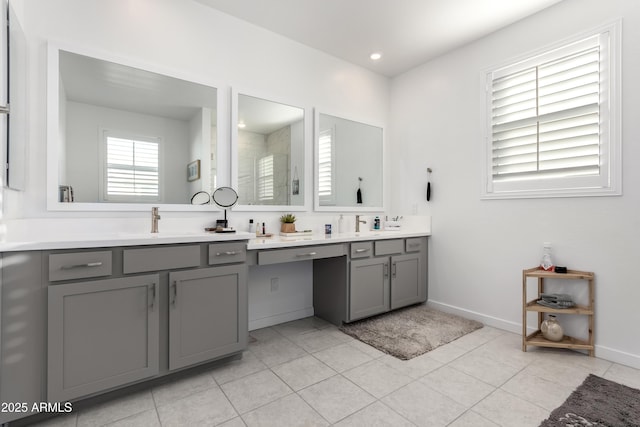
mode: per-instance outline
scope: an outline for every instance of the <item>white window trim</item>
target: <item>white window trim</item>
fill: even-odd
[[[127,131],[113,130],[115,129],[100,128],[100,143],[99,160],[100,174],[99,197],[101,202],[113,203],[150,202],[154,202],[163,203],[164,197],[164,168],[162,167],[164,158],[163,154],[164,146],[162,143],[162,138],[157,136],[144,136]],[[106,189],[107,183],[107,137],[111,137],[158,143],[158,179],[159,191],[157,197],[127,196],[108,196]]]
[[[482,165],[482,180],[481,199],[541,198],[560,197],[617,196],[622,194],[622,160],[621,123],[621,20],[616,21],[562,41],[551,46],[512,59],[498,66],[491,67],[483,75],[485,79],[483,86],[485,103],[484,108],[484,153]],[[518,64],[526,65],[539,57],[555,50],[562,50],[569,45],[603,33],[608,33],[609,42],[607,51],[609,55],[608,86],[604,91],[608,92],[608,109],[602,113],[608,116],[608,126],[603,127],[602,131],[607,134],[600,138],[609,147],[602,157],[601,165],[606,175],[605,182],[585,184],[584,179],[576,178],[565,178],[560,186],[558,180],[532,180],[525,183],[520,181],[519,188],[495,188],[492,177],[492,153],[491,94],[487,83],[491,82],[492,74],[502,69]]]
[[[330,195],[319,195],[320,188],[318,188],[318,194],[319,201],[323,202],[324,206],[336,205],[336,191],[335,172],[336,168],[335,149],[335,126],[330,128],[319,132],[318,151],[323,147],[321,147],[320,138],[325,134],[329,134],[330,140],[330,158],[329,162],[331,167],[330,190]],[[320,162],[319,151],[318,154],[318,171],[322,165]],[[320,177],[318,177],[318,187],[320,187]]]

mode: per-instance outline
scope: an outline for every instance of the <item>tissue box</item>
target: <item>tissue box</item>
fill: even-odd
[[[384,224],[384,229],[387,230],[399,230],[401,226],[401,223],[398,221],[385,221]]]

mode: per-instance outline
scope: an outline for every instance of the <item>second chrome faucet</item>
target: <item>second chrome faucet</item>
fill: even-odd
[[[151,212],[151,233],[158,233],[158,220],[162,218],[159,214],[158,207],[152,207]]]
[[[360,220],[360,215],[356,215],[355,230],[356,234],[358,232],[360,232],[360,225],[361,223],[366,224],[366,220]]]

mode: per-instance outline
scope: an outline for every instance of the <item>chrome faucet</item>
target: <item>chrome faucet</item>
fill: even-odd
[[[159,214],[158,209],[160,208],[156,207],[152,207],[151,212],[151,233],[158,233],[158,220],[162,218]]]
[[[366,224],[366,220],[360,220],[360,215],[356,215],[355,232],[360,232],[360,223],[362,223]]]

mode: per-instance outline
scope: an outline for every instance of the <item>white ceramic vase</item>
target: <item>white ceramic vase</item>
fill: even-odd
[[[551,341],[557,342],[562,340],[564,336],[564,332],[562,327],[558,321],[555,315],[549,315],[547,319],[542,322],[541,326],[541,330],[543,337]]]

